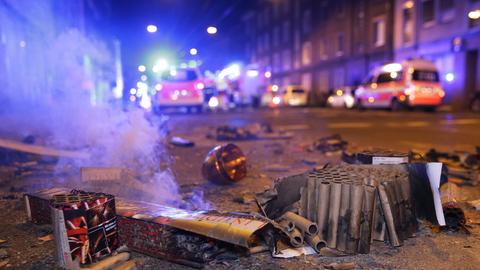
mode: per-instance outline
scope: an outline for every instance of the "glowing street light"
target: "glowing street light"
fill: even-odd
[[[196,48],[191,48],[189,52],[191,53],[189,54],[193,56],[197,55],[198,51]]]
[[[478,10],[473,10],[468,13],[468,17],[473,20],[475,20],[480,19],[480,9],[476,9]]]
[[[266,71],[264,74],[265,78],[268,78],[266,79],[271,78],[272,75],[270,71]]]
[[[143,65],[139,65],[138,67],[138,71],[141,72],[145,72],[146,71],[146,67]]]
[[[158,31],[156,30],[158,30],[156,25],[151,24],[149,25],[148,25],[146,29],[149,33],[154,33]]]
[[[218,29],[217,28],[213,26],[209,26],[207,29],[207,33],[212,35],[217,33]]]

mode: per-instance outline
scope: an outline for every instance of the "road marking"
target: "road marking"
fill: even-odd
[[[332,128],[368,128],[373,126],[373,124],[364,122],[345,122],[343,123],[336,123],[328,124],[327,127]]]
[[[480,120],[475,118],[468,118],[466,119],[459,119],[447,120],[443,120],[442,123],[448,125],[467,125],[476,124],[480,123]]]

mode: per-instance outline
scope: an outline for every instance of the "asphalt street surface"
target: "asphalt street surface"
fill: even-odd
[[[444,151],[460,150],[473,152],[480,143],[480,115],[471,113],[427,112],[354,111],[314,108],[280,108],[276,109],[241,109],[237,111],[195,114],[171,113],[167,114],[168,139],[175,135],[194,141],[196,146],[188,148],[166,144],[171,159],[170,168],[176,176],[182,197],[186,200],[193,194],[201,195],[197,200],[199,209],[206,206],[220,211],[259,212],[254,199],[255,194],[273,186],[277,178],[304,172],[327,163],[336,164],[341,162],[339,153],[324,154],[318,151],[305,151],[313,142],[322,137],[338,133],[347,141],[349,150],[360,150],[371,147],[376,147],[401,151],[425,151],[432,148]],[[407,240],[402,247],[392,248],[381,242],[374,242],[370,253],[353,256],[337,257],[303,256],[291,259],[274,259],[268,252],[226,261],[215,262],[206,269],[323,269],[324,265],[334,262],[354,262],[356,269],[477,269],[480,264],[480,213],[469,210],[468,220],[472,225],[470,235],[460,232],[435,232],[430,224],[422,222],[416,236]],[[8,269],[56,269],[53,242],[43,242],[36,238],[53,232],[50,227],[32,225],[27,222],[22,197],[23,192],[45,187],[38,184],[47,179],[52,186],[61,185],[64,181],[53,176],[31,176],[0,184],[0,239],[7,240],[7,246],[2,249],[7,253]],[[288,131],[294,136],[289,139],[270,139],[232,142],[239,146],[247,157],[247,177],[235,184],[220,186],[209,182],[202,177],[201,168],[203,160],[210,149],[217,145],[227,143],[206,137],[209,132],[220,125],[246,126],[257,123],[270,124],[274,130]],[[184,266],[139,254],[134,252],[133,256],[144,260],[144,269],[188,269]],[[462,187],[461,201],[467,201],[480,198],[480,188],[476,187]]]

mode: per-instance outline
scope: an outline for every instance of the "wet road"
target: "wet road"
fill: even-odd
[[[203,140],[208,127],[228,124],[229,125],[242,126],[254,123],[271,123],[274,128],[291,130],[296,136],[300,136],[307,142],[334,133],[339,133],[354,146],[363,147],[378,147],[404,151],[412,149],[424,151],[432,147],[445,151],[458,150],[473,151],[475,146],[480,144],[480,114],[468,113],[459,113],[441,112],[431,113],[416,111],[397,112],[383,111],[369,111],[343,110],[316,108],[281,108],[273,110],[265,109],[256,110],[246,109],[236,112],[207,113],[194,115],[170,114],[169,127],[172,133],[185,136],[194,140]]]

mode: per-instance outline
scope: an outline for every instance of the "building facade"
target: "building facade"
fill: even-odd
[[[302,85],[307,89],[311,90],[311,99],[314,103],[323,104],[329,91],[342,86],[357,85],[365,78],[371,68],[393,60],[393,1],[387,0],[300,0],[296,1],[288,0],[272,0],[270,1],[261,1],[249,17],[247,23],[250,37],[247,46],[247,54],[251,63],[259,63],[260,69],[271,72],[271,78],[264,83],[269,84],[277,84],[282,86],[291,84]]]
[[[310,90],[312,100],[321,104],[329,91],[342,86],[355,86],[361,83],[371,70],[378,66],[389,62],[421,57],[434,61],[440,69],[441,76],[447,92],[447,100],[456,103],[466,103],[467,97],[479,87],[478,48],[480,44],[479,22],[476,16],[480,17],[480,0],[302,0],[261,0],[245,19],[248,39],[246,46],[249,63],[257,64],[263,72],[269,72],[270,78],[265,78],[265,84],[277,84],[281,86],[292,84],[299,84]]]

